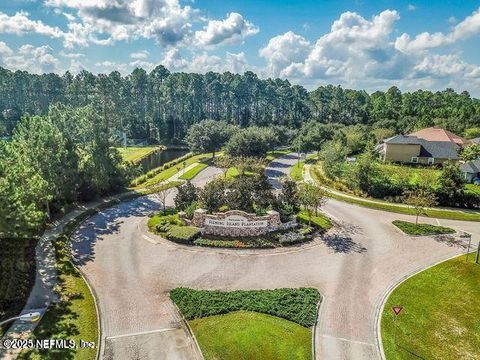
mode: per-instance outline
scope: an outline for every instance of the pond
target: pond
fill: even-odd
[[[147,172],[177,158],[182,156],[189,152],[187,149],[168,149],[156,151],[145,157],[141,159],[138,163],[141,167],[142,165],[143,172]]]

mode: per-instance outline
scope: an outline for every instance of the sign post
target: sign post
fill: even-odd
[[[476,255],[475,259],[475,263],[478,264],[479,264],[480,256],[480,240],[479,242]]]
[[[398,327],[397,320],[398,316],[403,309],[403,306],[397,305],[392,307],[392,310],[394,314],[394,342],[396,346],[397,344],[397,337]]]
[[[459,236],[462,238],[468,238],[468,244],[466,256],[466,262],[468,263],[469,254],[471,245],[471,241],[472,235],[466,232],[464,232]]]

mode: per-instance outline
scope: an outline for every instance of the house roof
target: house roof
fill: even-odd
[[[385,144],[417,145],[420,145],[420,152],[419,157],[430,157],[442,159],[446,159],[459,160],[457,146],[454,142],[448,141],[428,141],[419,137],[410,135],[397,135],[384,141]]]
[[[406,144],[417,145],[421,145],[421,141],[415,136],[399,135],[397,135],[390,138],[384,140],[384,143],[389,144]]]
[[[429,127],[431,128],[426,128],[413,133],[409,134],[409,136],[415,136],[422,139],[429,141],[437,142],[452,142],[460,146],[472,143],[471,141],[463,138],[447,130],[437,127]]]
[[[475,174],[480,172],[480,157],[479,159],[469,162],[465,163],[460,166],[461,171],[467,173],[471,173]]]

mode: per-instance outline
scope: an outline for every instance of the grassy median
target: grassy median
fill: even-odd
[[[386,358],[390,360],[425,359],[479,359],[480,339],[480,265],[474,263],[474,257],[472,253],[467,264],[465,255],[449,260],[424,271],[410,278],[395,289],[388,299],[382,316],[381,327],[382,340]],[[391,308],[395,305],[401,305],[405,307],[395,321]]]
[[[455,233],[454,229],[447,227],[439,226],[428,224],[419,223],[417,224],[411,222],[396,220],[391,223],[405,233],[409,235],[422,236],[434,235],[449,234]]]
[[[260,313],[245,311],[235,311],[227,314],[207,317],[190,321],[189,323],[197,339],[206,360],[220,359],[225,360],[249,360],[253,359],[274,360],[304,360],[312,358],[312,336],[311,329],[299,325],[291,321]]]

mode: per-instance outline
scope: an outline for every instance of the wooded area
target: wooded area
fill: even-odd
[[[222,74],[210,72],[205,74],[183,73],[170,73],[164,66],[158,66],[149,73],[142,69],[136,69],[125,77],[118,72],[96,75],[84,70],[75,76],[67,72],[62,76],[55,74],[35,75],[20,71],[13,72],[0,67],[0,135],[11,135],[15,125],[24,114],[45,115],[51,104],[60,103],[76,108],[108,100],[113,105],[107,109],[111,129],[119,135],[124,130],[128,137],[162,143],[183,140],[189,127],[204,119],[223,120],[231,124],[243,126],[270,126],[275,125],[297,128],[309,120],[325,123],[335,123],[348,125],[361,124],[372,125],[376,128],[388,128],[398,133],[434,125],[462,134],[466,129],[480,126],[480,100],[471,98],[468,92],[457,93],[450,89],[435,93],[423,90],[403,94],[395,86],[384,92],[378,91],[370,95],[366,91],[345,89],[332,85],[322,86],[311,92],[300,86],[290,84],[288,80],[274,79],[261,80],[252,71],[241,75],[227,72]]]

